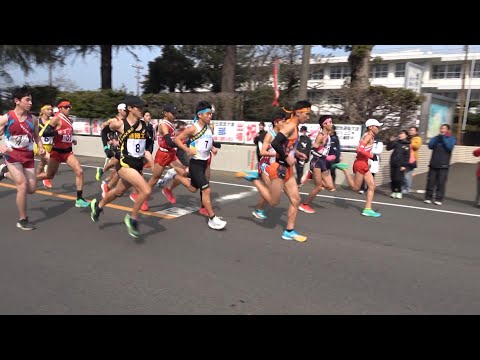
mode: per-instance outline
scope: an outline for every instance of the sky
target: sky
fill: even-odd
[[[143,47],[139,47],[136,51],[140,61],[135,61],[134,57],[125,50],[121,50],[113,53],[112,68],[112,85],[114,89],[126,88],[127,92],[136,93],[137,88],[136,71],[132,64],[144,66],[140,73],[141,82],[148,71],[148,63],[161,55],[161,51],[157,46],[150,49]],[[100,74],[100,54],[93,54],[88,56],[84,59],[79,56],[77,57],[72,56],[66,59],[66,65],[63,67],[55,67],[53,73],[53,79],[68,79],[68,85],[72,88],[69,90],[95,90],[99,89],[101,85]],[[45,67],[37,66],[27,77],[15,66],[9,66],[8,71],[14,79],[14,85],[48,85],[48,69]],[[381,53],[419,48],[425,51],[443,52],[448,53],[463,52],[463,45],[375,45],[373,53]],[[320,46],[314,46],[311,53],[323,54],[332,53],[332,49],[325,49]],[[342,50],[338,50],[333,53],[336,55],[348,55]],[[472,45],[472,50],[480,51],[480,46],[476,45]]]

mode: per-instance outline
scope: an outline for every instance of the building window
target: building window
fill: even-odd
[[[330,95],[328,101],[330,104],[334,104],[339,105],[343,103],[344,101],[343,97],[336,95]]]
[[[395,66],[395,77],[405,77],[405,63],[396,63]]]
[[[462,65],[460,64],[449,64],[447,65],[433,65],[431,78],[434,79],[459,78],[461,77]]]
[[[324,77],[324,70],[322,69],[314,69],[314,70],[310,72],[309,77],[310,80],[322,80]]]
[[[322,97],[322,92],[320,91],[315,91],[311,90],[313,91],[307,91],[307,98],[310,103],[315,104],[321,103]]]
[[[388,77],[388,64],[375,64],[371,66],[370,71],[370,78],[384,78]]]
[[[351,72],[350,67],[348,66],[332,66],[330,69],[330,79],[342,79],[346,77],[350,76]]]
[[[475,64],[473,75],[474,78],[480,78],[480,63],[476,61]]]
[[[480,91],[471,91],[470,98],[470,102],[479,102],[480,100]],[[471,103],[470,106],[472,106]]]

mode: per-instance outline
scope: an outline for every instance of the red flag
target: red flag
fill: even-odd
[[[278,81],[279,65],[279,61],[277,58],[274,62],[273,71],[273,80],[274,96],[274,100],[272,103],[273,106],[279,106],[279,102],[278,101],[280,94],[280,92],[278,88]]]

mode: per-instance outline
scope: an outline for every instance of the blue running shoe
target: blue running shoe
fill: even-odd
[[[252,181],[258,179],[259,179],[260,174],[255,170],[248,170],[250,171],[242,172],[238,172],[234,175],[237,177],[242,177],[246,180],[248,181]]]
[[[282,235],[282,239],[287,240],[294,240],[299,242],[303,242],[307,240],[307,237],[299,234],[294,230],[290,231],[285,230]]]
[[[264,210],[261,210],[255,209],[252,213],[253,216],[258,219],[262,220],[266,220],[268,217],[266,215]]]

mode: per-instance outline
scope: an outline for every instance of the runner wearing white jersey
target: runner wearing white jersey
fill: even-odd
[[[202,204],[208,213],[209,219],[208,226],[213,229],[219,230],[224,228],[227,222],[216,216],[215,216],[211,202],[211,191],[209,181],[206,176],[206,172],[211,150],[213,146],[213,132],[210,124],[213,112],[211,104],[206,101],[200,101],[196,107],[196,118],[199,120],[192,126],[187,128],[174,139],[176,145],[191,157],[189,165],[190,180],[178,173],[176,178],[192,192],[196,192],[199,188],[202,193]],[[183,140],[187,138],[191,140],[188,148],[183,141]]]

